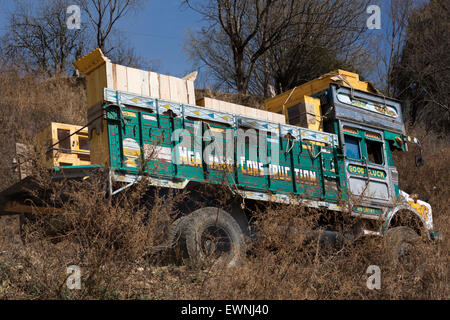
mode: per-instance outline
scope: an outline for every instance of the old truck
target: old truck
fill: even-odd
[[[112,197],[139,182],[165,190],[190,190],[193,196],[201,185],[226,186],[235,202],[228,211],[214,204],[214,193],[207,195],[211,201],[187,208],[186,215],[175,221],[174,225],[184,240],[188,255],[193,258],[204,257],[213,248],[232,265],[238,261],[244,246],[243,238],[253,236],[252,211],[247,209],[254,204],[274,203],[306,206],[322,212],[336,211],[364,222],[356,232],[364,235],[396,237],[394,245],[401,253],[403,244],[418,236],[418,231],[430,239],[436,239],[431,206],[399,189],[398,174],[393,158],[394,151],[408,151],[408,144],[421,145],[417,139],[406,135],[399,101],[383,96],[370,82],[361,81],[357,74],[341,70],[332,72],[265,101],[265,111],[226,103],[196,105],[192,77],[179,79],[113,64],[97,49],[73,64],[86,76],[89,106],[88,120],[90,155],[91,164],[83,166],[63,166],[56,168],[53,179],[79,179],[102,166],[108,171],[107,183],[109,196]],[[24,188],[31,176],[1,192],[0,214],[30,214],[40,209],[26,206]],[[420,224],[419,228],[392,222],[401,214],[409,216]],[[221,244],[211,247],[210,234],[216,235]],[[173,239],[169,239],[167,245],[173,245]]]

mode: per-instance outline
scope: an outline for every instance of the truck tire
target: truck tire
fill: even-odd
[[[418,234],[410,228],[405,226],[398,226],[400,227],[395,227],[388,230],[385,235],[385,242],[388,249],[395,263],[401,263],[405,262],[413,255],[416,248],[418,242],[420,238]]]
[[[183,216],[176,220],[170,225],[166,240],[161,244],[152,248],[143,255],[149,257],[155,257],[159,255],[161,260],[165,261],[164,257],[169,259],[173,258],[177,262],[181,261],[181,258],[185,258],[188,257],[184,239],[182,235],[184,231],[186,222],[189,218],[187,216]]]
[[[244,235],[239,225],[233,217],[228,213],[221,209],[213,207],[206,207],[198,210],[189,215],[183,226],[182,236],[182,240],[185,244],[189,258],[197,262],[212,262],[229,266],[229,267],[236,266],[239,262],[243,254],[244,248]]]

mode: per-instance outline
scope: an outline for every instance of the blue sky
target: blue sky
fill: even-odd
[[[188,57],[183,48],[184,41],[187,29],[195,30],[201,26],[201,17],[194,11],[181,6],[181,0],[144,0],[144,5],[137,14],[130,15],[119,21],[118,26],[131,45],[135,47],[137,54],[147,60],[160,60],[160,66],[158,72],[181,77],[185,75],[193,70],[192,64],[188,61]],[[0,32],[3,32],[7,21],[7,17],[14,7],[13,1],[7,0],[0,0]],[[83,15],[81,18],[83,23]]]
[[[183,50],[184,40],[188,29],[194,30],[201,27],[202,22],[201,17],[196,12],[181,5],[181,0],[146,0],[143,11],[134,16],[129,16],[119,24],[120,29],[123,30],[129,41],[135,48],[138,54],[148,60],[161,60],[161,65],[158,71],[165,74],[181,77],[191,72],[193,68],[188,58],[187,53]]]
[[[194,11],[183,6],[181,0],[143,0],[144,5],[137,14],[129,15],[119,22],[118,26],[125,36],[130,44],[135,47],[136,53],[147,61],[156,60],[160,60],[160,65],[157,71],[161,73],[182,77],[194,69],[183,47],[187,29],[195,30],[204,25],[201,16]],[[7,0],[0,0],[0,33],[6,24],[8,13],[13,9],[13,1]],[[385,11],[387,8],[390,0],[374,0],[372,4],[377,4],[381,6],[382,10],[382,26],[385,27],[387,22]],[[374,35],[381,32],[381,30],[372,30]]]

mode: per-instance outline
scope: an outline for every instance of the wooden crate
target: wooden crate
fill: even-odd
[[[282,113],[289,119],[289,111],[291,111],[291,118],[297,107],[301,117],[297,120],[288,120],[289,124],[304,126],[310,129],[318,130],[322,130],[322,125],[320,105],[320,101],[310,96],[329,88],[330,83],[336,83],[343,86],[351,87],[357,90],[378,94],[379,92],[371,82],[360,81],[358,74],[342,70],[336,70],[283,93],[272,98],[265,100],[265,110],[273,112]]]
[[[88,129],[86,128],[75,134],[74,133],[83,127],[80,126],[52,122],[51,124],[39,133],[36,137],[37,146],[44,150],[46,157],[45,165],[50,166],[72,166],[91,165],[88,133]],[[70,138],[63,139],[71,134]]]
[[[197,105],[205,107],[211,109],[234,114],[241,115],[247,117],[252,118],[284,124],[286,123],[284,115],[245,106],[227,102],[211,98],[205,97],[204,98],[197,100]]]
[[[189,75],[182,79],[149,71],[141,70],[111,63],[110,59],[103,55],[101,49],[96,49],[74,63],[74,65],[81,73],[86,75],[87,83],[87,92],[88,106],[90,107],[103,102],[103,88],[109,88],[115,90],[125,91],[139,95],[162,99],[187,104],[195,104],[195,96],[194,83],[196,76],[196,72]]]

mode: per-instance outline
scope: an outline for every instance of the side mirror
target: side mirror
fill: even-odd
[[[423,166],[424,165],[424,161],[422,155],[422,150],[420,149],[419,153],[415,155],[415,163],[417,168],[418,166],[418,168]]]

